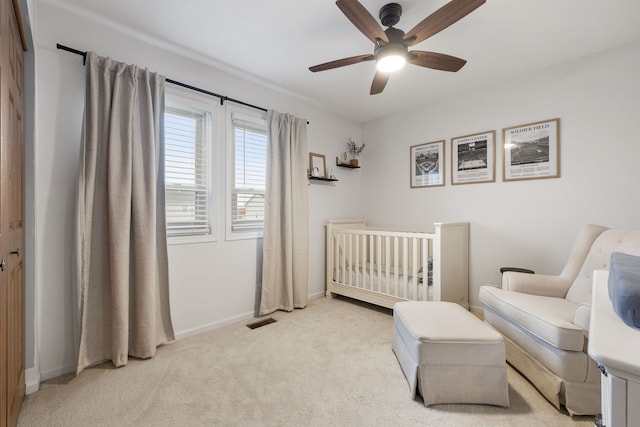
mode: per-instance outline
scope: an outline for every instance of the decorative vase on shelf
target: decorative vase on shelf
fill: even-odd
[[[349,153],[351,158],[350,159],[349,164],[354,167],[358,167],[359,165],[358,159],[357,157],[361,154],[364,149],[365,145],[364,142],[362,145],[358,146],[354,141],[349,138],[349,142],[347,144]]]

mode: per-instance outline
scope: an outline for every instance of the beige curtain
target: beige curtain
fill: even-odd
[[[78,191],[78,295],[81,314],[77,374],[86,367],[110,359],[115,366],[126,365],[129,355],[139,358],[153,357],[158,345],[174,339],[170,315],[165,216],[163,133],[164,95],[164,76],[88,53],[86,67],[85,117],[83,125],[81,161]]]
[[[267,114],[268,128],[267,172],[265,199],[265,217],[263,247],[263,267],[260,312],[261,316],[277,310],[291,311],[295,308],[303,308],[307,305],[308,289],[308,188],[306,171],[308,162],[307,135],[307,125],[306,120],[269,110]]]

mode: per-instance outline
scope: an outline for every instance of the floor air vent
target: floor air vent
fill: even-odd
[[[245,325],[250,329],[254,329],[273,323],[277,322],[276,321],[275,319],[270,317],[250,324]]]

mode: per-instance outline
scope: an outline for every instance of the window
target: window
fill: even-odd
[[[230,177],[231,182],[230,195],[230,226],[231,234],[239,235],[241,233],[248,237],[257,236],[263,230],[264,219],[266,172],[266,158],[267,136],[266,120],[263,113],[259,116],[241,113],[232,108],[230,112],[231,154],[230,162],[231,166]]]
[[[212,218],[213,204],[211,169],[213,111],[209,105],[194,99],[167,93],[165,111],[165,181],[167,233],[168,237],[187,236],[213,236]]]

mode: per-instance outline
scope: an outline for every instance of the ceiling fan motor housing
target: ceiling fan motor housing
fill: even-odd
[[[385,5],[380,9],[379,13],[379,17],[381,21],[382,25],[389,27],[394,25],[398,23],[400,19],[402,12],[402,8],[400,4],[396,3],[390,3]]]
[[[378,43],[375,47],[374,54],[377,58],[382,51],[391,51],[393,50],[397,52],[403,51],[406,55],[408,49],[407,45],[403,41],[404,36],[405,32],[396,28],[390,27],[385,30],[385,34],[387,35],[389,42],[385,44],[383,43]]]

